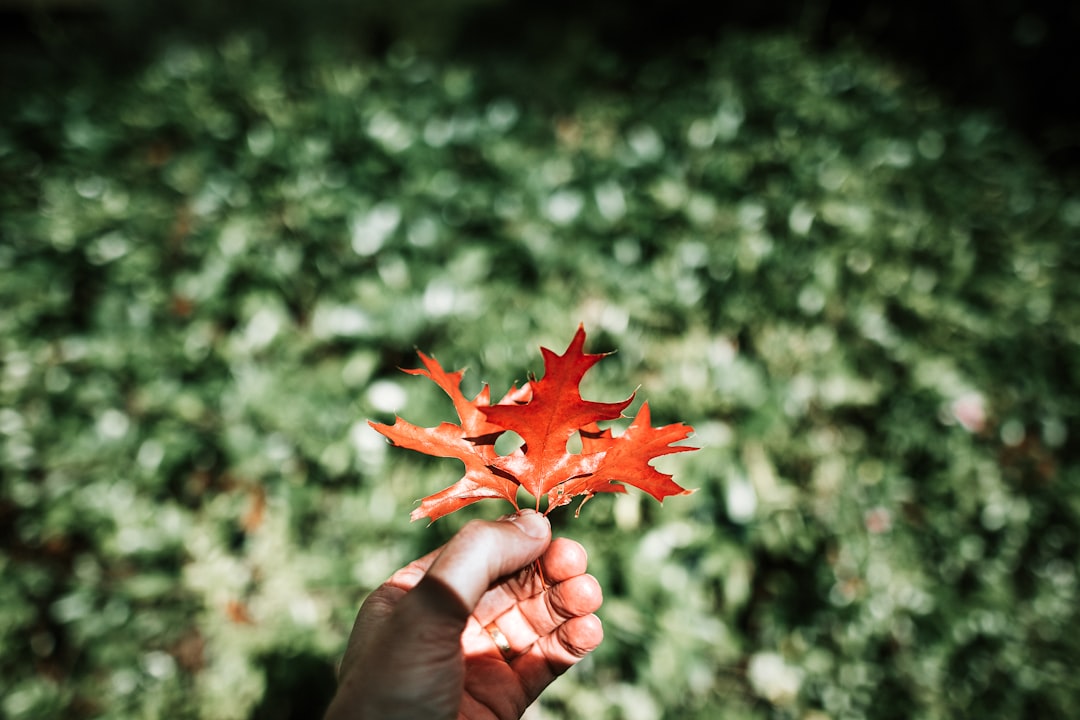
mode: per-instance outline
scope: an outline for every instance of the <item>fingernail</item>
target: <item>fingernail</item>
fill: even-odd
[[[526,509],[517,514],[516,518],[511,518],[524,533],[532,537],[540,538],[546,537],[549,531],[549,525],[547,519],[539,513],[530,509]]]

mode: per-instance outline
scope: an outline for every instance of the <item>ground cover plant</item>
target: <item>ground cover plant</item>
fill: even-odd
[[[537,346],[565,347],[567,329],[585,323],[592,352],[619,351],[588,374],[581,395],[601,403],[625,400],[626,382],[639,383],[657,425],[686,421],[700,450],[658,461],[696,493],[659,505],[640,492],[594,498],[581,521],[566,507],[550,513],[556,531],[582,541],[605,592],[605,644],[544,696],[533,718],[907,718],[1065,716],[1079,703],[1077,537],[1080,496],[1076,446],[1080,375],[1080,193],[1044,170],[992,115],[953,109],[902,72],[857,49],[818,57],[792,38],[739,36],[630,68],[599,52],[582,81],[551,101],[522,66],[516,85],[487,65],[437,60],[399,43],[375,58],[315,44],[285,58],[258,32],[173,42],[130,73],[105,78],[88,62],[10,102],[0,139],[0,717],[311,717],[333,690],[333,666],[363,594],[469,520],[506,511],[474,504],[429,526],[405,520],[416,501],[456,479],[444,461],[393,450],[365,420],[403,417],[426,427],[454,419],[452,403],[397,369],[417,367],[416,346],[453,368],[470,364],[462,392],[521,384]]]

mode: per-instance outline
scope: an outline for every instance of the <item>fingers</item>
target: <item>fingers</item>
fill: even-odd
[[[543,593],[520,601],[492,620],[476,621],[486,632],[478,634],[477,649],[483,651],[491,642],[488,637],[496,627],[509,646],[509,654],[512,658],[526,651],[541,638],[554,632],[570,620],[595,612],[602,605],[602,592],[598,582],[591,575],[578,575],[553,586]],[[470,642],[466,649],[473,649]]]
[[[564,538],[556,538],[551,543],[547,550],[540,559],[543,577],[538,576],[533,565],[527,566],[519,575],[491,588],[474,610],[474,615],[481,624],[485,625],[515,606],[523,599],[539,594],[546,589],[570,578],[584,574],[587,566],[587,555],[585,549],[577,542]]]
[[[523,601],[517,606],[516,611],[532,628],[538,636],[548,635],[568,620],[595,612],[602,605],[603,595],[600,585],[593,576],[585,574],[565,580],[542,594]]]
[[[406,591],[412,589],[421,579],[444,548],[440,547],[413,561],[397,571],[385,582],[384,586],[394,587]]]
[[[557,677],[566,671],[599,645],[603,638],[603,629],[599,619],[594,614],[570,619],[553,633],[539,639],[529,651],[510,662],[511,666],[518,675],[528,696],[533,699]]]
[[[584,573],[587,565],[587,555],[585,549],[578,542],[565,538],[554,539],[548,549],[541,558],[541,563],[545,578],[551,585],[575,576]]]
[[[591,614],[572,619],[559,628],[556,632],[543,638],[537,643],[540,651],[556,672],[560,674],[597,648],[604,638],[602,623],[596,615]]]

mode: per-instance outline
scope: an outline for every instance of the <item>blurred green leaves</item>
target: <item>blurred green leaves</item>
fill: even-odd
[[[893,69],[858,51],[818,58],[791,39],[731,37],[721,45],[626,68],[616,84],[602,68],[552,106],[527,90],[536,79],[522,63],[517,90],[494,85],[494,68],[433,59],[399,45],[380,60],[315,46],[288,60],[255,33],[175,43],[130,75],[108,83],[90,70],[21,97],[0,134],[0,651],[1,717],[249,717],[274,690],[279,659],[316,657],[329,677],[361,598],[402,564],[446,539],[468,516],[415,527],[406,520],[413,502],[452,479],[443,465],[389,450],[364,422],[399,413],[425,425],[449,418],[449,404],[397,372],[419,346],[448,367],[470,366],[464,389],[503,388],[541,370],[538,346],[558,347],[584,321],[593,351],[619,350],[584,385],[589,399],[618,399],[628,380],[639,384],[659,423],[682,419],[695,425],[703,451],[664,465],[697,494],[656,508],[636,494],[593,501],[589,524],[556,513],[556,531],[582,540],[605,591],[606,644],[544,697],[538,717],[923,717],[1065,715],[1076,703],[1077,545],[1078,347],[1077,246],[1080,194],[1045,173],[992,117],[953,110]]]

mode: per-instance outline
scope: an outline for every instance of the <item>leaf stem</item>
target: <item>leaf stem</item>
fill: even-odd
[[[542,590],[547,590],[550,586],[547,581],[543,571],[542,566],[540,559],[537,559],[534,563],[537,575],[540,579]]]

